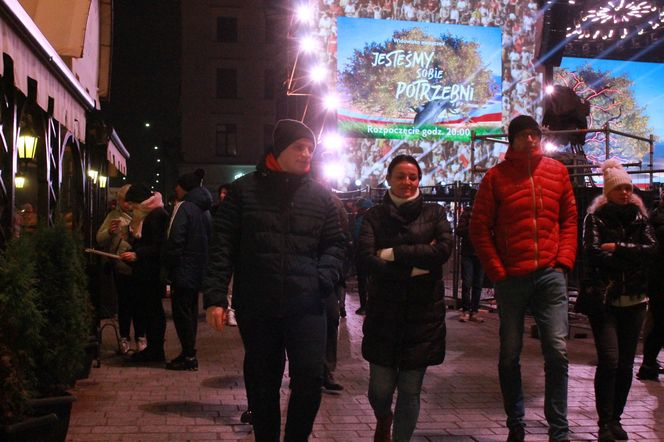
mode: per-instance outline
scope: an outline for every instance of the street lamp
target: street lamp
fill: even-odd
[[[25,185],[26,179],[21,172],[18,172],[15,176],[14,180],[15,188],[18,189],[23,189]]]
[[[35,156],[38,138],[31,131],[27,129],[23,129],[20,134],[17,140],[17,150],[19,159],[27,161],[33,160]]]
[[[89,169],[88,172],[88,176],[92,181],[92,182],[96,184],[97,183],[97,179],[99,174],[97,170],[91,169]]]
[[[99,187],[102,188],[106,188],[107,186],[108,177],[103,175],[99,175],[98,180],[99,178]]]

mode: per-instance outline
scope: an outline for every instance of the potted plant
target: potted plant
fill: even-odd
[[[29,237],[34,265],[39,271],[35,274],[34,287],[36,294],[36,305],[43,317],[45,325],[41,331],[38,351],[33,355],[36,398],[29,401],[29,405],[39,414],[56,413],[62,426],[57,432],[59,437],[52,440],[64,440],[67,432],[71,403],[76,399],[65,391],[72,385],[85,364],[92,318],[81,246],[70,230],[61,222],[52,227],[39,227],[36,232]]]
[[[40,344],[40,333],[44,323],[42,315],[36,305],[36,293],[34,289],[34,266],[30,244],[24,240],[15,240],[10,242],[5,250],[0,252],[0,439],[10,441],[38,441],[45,440],[43,435],[48,435],[57,419],[53,414],[33,418],[27,414],[29,393],[34,382],[32,357]]]

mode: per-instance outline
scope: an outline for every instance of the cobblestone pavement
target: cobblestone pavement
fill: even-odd
[[[73,392],[79,398],[74,404],[68,437],[68,441],[191,441],[224,440],[253,441],[251,427],[240,423],[240,414],[247,407],[241,371],[243,352],[237,327],[226,327],[222,333],[212,332],[201,315],[198,342],[200,370],[196,372],[172,372],[158,366],[144,367],[128,366],[116,353],[115,337],[108,327],[104,333],[101,368],[93,368],[89,378],[78,382]],[[447,310],[447,355],[444,364],[429,368],[425,377],[421,399],[421,411],[413,441],[504,441],[507,434],[497,375],[498,321],[496,314],[485,312],[486,323],[459,323],[457,311]],[[362,317],[353,313],[358,305],[357,294],[350,292],[347,298],[348,317],[341,320],[339,342],[339,362],[335,377],[346,388],[339,394],[324,394],[311,439],[317,441],[371,441],[375,422],[366,394],[368,379],[368,364],[362,359],[360,350]],[[569,419],[573,440],[596,440],[596,417],[593,398],[594,348],[590,332],[581,325],[572,329],[574,338],[569,341],[570,370],[569,393]],[[633,441],[664,441],[664,383],[644,382],[635,379],[622,423]],[[527,441],[547,440],[543,408],[544,376],[538,339],[525,335],[522,364],[527,412]],[[173,325],[169,319],[166,346],[167,358],[175,357],[180,349]],[[286,375],[282,387],[282,409],[285,413],[288,391]]]

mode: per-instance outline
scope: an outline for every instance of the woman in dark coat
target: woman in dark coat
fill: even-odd
[[[377,419],[375,441],[390,441],[390,431],[394,420],[393,441],[410,441],[418,419],[421,385],[427,366],[441,364],[445,354],[445,311],[442,266],[450,255],[452,246],[451,229],[442,207],[436,204],[424,204],[418,188],[422,173],[417,161],[410,155],[398,155],[389,165],[387,178],[390,188],[382,203],[368,211],[362,224],[358,248],[359,258],[367,268],[370,280],[362,349],[363,356],[370,364],[369,399]],[[395,387],[398,392],[394,415],[391,408]]]
[[[595,374],[595,399],[599,425],[598,440],[604,442],[627,440],[628,436],[620,422],[631,386],[634,360],[641,327],[646,313],[647,273],[648,263],[652,260],[657,248],[654,232],[648,221],[646,209],[641,199],[634,194],[630,177],[617,160],[607,160],[602,166],[604,174],[604,185],[603,194],[596,198],[590,206],[584,224],[584,250],[588,267],[587,279],[588,283],[580,296],[589,298],[595,293],[594,300],[586,310],[590,320],[599,362]]]

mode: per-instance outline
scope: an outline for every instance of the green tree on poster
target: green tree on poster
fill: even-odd
[[[554,79],[555,83],[566,85],[572,89],[577,95],[590,103],[590,115],[588,123],[589,128],[603,128],[607,122],[611,129],[618,131],[645,137],[654,132],[644,108],[636,103],[632,89],[633,81],[626,75],[615,75],[611,72],[596,70],[589,64],[585,64],[575,72],[562,69],[557,71]],[[617,135],[610,135],[610,150],[611,156],[616,156],[625,161],[640,160],[649,150],[648,143],[630,138]],[[605,156],[605,137],[604,133],[587,134],[584,150],[587,157],[594,161],[602,161]]]
[[[437,36],[428,35],[420,28],[413,29],[394,32],[392,38],[381,43],[373,42],[365,45],[362,50],[355,50],[352,57],[339,74],[339,86],[350,98],[356,111],[372,115],[387,115],[398,118],[412,118],[414,108],[425,104],[433,98],[420,95],[410,96],[404,94],[397,99],[397,89],[399,84],[409,84],[422,79],[421,66],[387,66],[383,65],[375,66],[376,54],[388,54],[398,50],[433,54],[426,71],[434,77],[424,77],[431,86],[441,91],[443,86],[456,85],[473,86],[472,100],[459,103],[460,114],[466,113],[471,106],[482,106],[492,97],[499,86],[492,79],[490,70],[483,65],[479,50],[479,43],[466,41],[448,34]]]

